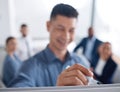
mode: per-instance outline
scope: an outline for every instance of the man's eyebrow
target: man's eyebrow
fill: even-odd
[[[63,28],[65,27],[61,25],[57,25],[57,27],[59,27]]]

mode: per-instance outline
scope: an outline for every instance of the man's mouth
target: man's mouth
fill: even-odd
[[[61,39],[56,40],[63,46],[67,46],[68,42],[68,41]]]

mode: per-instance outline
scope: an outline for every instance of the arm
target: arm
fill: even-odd
[[[75,47],[74,52],[78,52],[77,51],[81,46],[83,46],[84,39]]]
[[[10,84],[9,87],[35,87],[36,75],[36,64],[34,59],[30,59],[32,60],[25,61],[22,66],[18,75]]]
[[[3,73],[3,81],[7,87],[8,85],[15,76],[17,71],[17,66],[15,65],[15,61],[13,61],[10,57],[6,57],[5,62],[4,60]]]
[[[110,56],[109,58],[106,62],[105,60],[106,63],[104,67],[99,68],[99,72],[98,73],[96,68],[95,74],[96,78],[103,83],[108,84],[112,83],[112,79],[117,66],[117,65],[111,58]],[[101,70],[101,71],[100,72],[100,70]]]
[[[14,76],[15,76],[18,70],[18,68],[15,63],[17,62],[15,61],[13,61],[9,60],[6,65],[5,67],[7,67],[8,72],[9,76],[13,77]]]

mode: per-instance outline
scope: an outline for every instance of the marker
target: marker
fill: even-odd
[[[69,65],[65,68],[68,69],[70,66]]]
[[[102,83],[96,80],[92,78],[94,77],[89,77],[87,76],[88,81],[88,85],[93,85],[100,84]]]

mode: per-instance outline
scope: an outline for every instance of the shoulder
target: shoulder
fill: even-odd
[[[71,54],[71,58],[76,62],[79,63],[77,62],[82,62],[81,58],[75,53],[69,53]]]
[[[97,38],[96,37],[96,42],[99,43],[104,43],[102,41]]]
[[[84,41],[88,40],[88,37],[85,37],[81,40]]]
[[[7,63],[8,63],[12,62],[12,58],[8,55],[7,54],[4,60],[4,64]]]
[[[13,60],[10,56],[6,56],[6,60],[5,58],[4,63],[3,69],[6,70],[10,71],[11,70],[17,67],[18,67],[16,63],[17,63],[17,62]],[[6,69],[6,67],[7,67],[7,68]]]
[[[41,65],[42,66],[45,62],[44,63],[45,59],[44,50],[40,52],[34,55],[34,56],[23,62],[23,65],[29,65],[29,67],[31,67]]]
[[[86,36],[85,38],[84,38],[79,42],[82,43],[86,43],[88,39]]]
[[[24,38],[21,37],[17,39],[18,43],[18,44],[19,49],[22,45],[23,47],[24,40],[25,42]]]
[[[25,74],[26,75],[33,76],[37,76],[37,74],[38,72],[43,73],[44,67],[46,65],[43,60],[43,56],[42,58],[43,54],[41,51],[40,53],[38,53],[32,57],[27,60],[23,62],[19,72]]]
[[[21,42],[23,39],[24,38],[21,37],[17,38],[17,40]]]
[[[77,54],[75,53],[70,53],[71,57],[74,59],[75,59],[79,58]]]
[[[79,56],[75,53],[71,53],[71,56],[74,61],[75,59],[75,62],[80,64],[86,67],[87,68],[91,67],[90,66],[89,62],[88,61],[85,57],[81,55]]]

